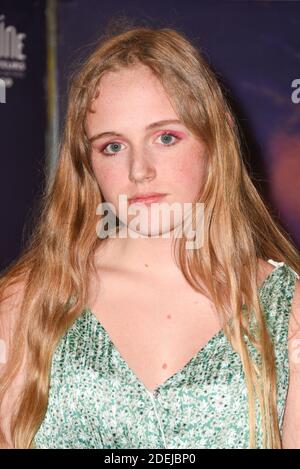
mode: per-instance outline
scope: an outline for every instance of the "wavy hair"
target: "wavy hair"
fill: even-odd
[[[45,415],[48,399],[51,359],[58,341],[78,317],[87,304],[89,276],[95,270],[94,253],[100,242],[95,229],[98,220],[97,207],[102,201],[102,195],[91,166],[91,147],[86,130],[86,118],[103,76],[106,72],[142,64],[148,66],[159,79],[174,105],[179,117],[192,132],[203,139],[207,148],[205,176],[199,199],[205,206],[203,243],[200,249],[185,250],[185,236],[176,240],[177,258],[184,276],[193,288],[211,298],[224,324],[224,332],[241,358],[248,392],[249,414],[249,447],[256,448],[256,395],[259,401],[262,420],[263,444],[265,448],[281,448],[281,442],[276,403],[276,371],[273,346],[269,336],[259,298],[257,279],[257,260],[271,258],[286,262],[296,271],[300,270],[299,254],[285,231],[270,213],[250,178],[244,161],[239,127],[220,83],[198,47],[181,32],[175,29],[140,26],[104,36],[71,77],[67,109],[55,172],[48,180],[43,194],[37,222],[27,244],[19,257],[0,277],[0,300],[5,301],[12,286],[22,285],[22,300],[17,315],[16,332],[1,379],[0,399],[2,403],[20,367],[22,357],[26,356],[26,377],[12,416],[11,432],[14,448],[33,448],[34,437]],[[261,357],[259,365],[251,355],[245,335]],[[5,434],[0,432],[0,445],[5,448]],[[256,336],[251,328],[252,319],[255,323]]]

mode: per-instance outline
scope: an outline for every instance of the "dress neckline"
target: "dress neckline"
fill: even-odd
[[[229,342],[225,333],[223,327],[218,331],[207,341],[205,345],[198,350],[185,364],[168,378],[166,379],[152,390],[148,389],[125,360],[112,340],[108,332],[96,316],[88,306],[83,310],[89,317],[100,329],[117,356],[120,362],[136,383],[152,396],[158,394],[163,387],[170,384],[170,382],[179,378],[190,366],[193,362],[197,360],[203,355],[207,354],[213,345],[218,339]],[[288,267],[286,263],[277,263],[275,261],[270,262],[277,265],[263,280],[258,289],[259,295],[261,294],[265,287],[274,276],[283,268]]]

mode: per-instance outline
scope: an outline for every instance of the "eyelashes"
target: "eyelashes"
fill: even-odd
[[[100,148],[99,152],[105,156],[114,157],[118,153],[120,152],[109,152],[105,151],[108,147],[112,146],[123,145],[122,143],[115,141],[106,144]],[[161,146],[167,147],[171,146],[177,143],[177,141],[181,140],[182,138],[177,135],[176,133],[170,132],[165,131],[158,135],[157,138],[165,137],[166,136],[170,136],[172,137],[176,140],[170,143],[164,144]]]
[[[100,152],[106,156],[112,156],[117,154],[119,152],[108,152],[104,151],[105,149],[111,145],[122,145],[121,143],[117,142],[113,142],[109,143],[103,147],[100,151]]]

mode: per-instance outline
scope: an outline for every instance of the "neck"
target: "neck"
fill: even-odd
[[[128,234],[123,238],[118,236],[115,238],[107,238],[101,242],[99,252],[99,260],[116,268],[136,273],[142,273],[149,272],[157,277],[170,278],[182,278],[182,274],[179,268],[176,264],[173,252],[174,246],[173,231],[167,233],[164,239],[161,234],[157,237],[145,236],[138,235],[135,239],[132,235],[132,230],[128,229]],[[124,229],[119,230],[122,236]]]

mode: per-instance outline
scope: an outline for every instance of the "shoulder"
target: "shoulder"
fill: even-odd
[[[289,287],[289,291],[282,289],[284,291],[284,295],[287,299],[286,309],[288,309],[286,315],[288,322],[286,325],[288,329],[287,334],[289,349],[290,369],[293,370],[299,360],[299,365],[296,368],[300,371],[300,283],[299,274],[297,273],[286,264],[285,265],[286,269],[281,269],[281,275],[274,279],[274,283],[283,278],[288,281],[284,283],[284,287]],[[261,259],[258,260],[258,273],[259,285],[266,280],[274,270],[284,263],[273,261],[274,265]],[[284,306],[282,302],[275,305],[278,306],[276,316],[282,316],[278,313],[279,309],[281,313]],[[298,351],[299,359],[294,359]]]
[[[26,286],[26,279],[22,279],[22,280],[19,279],[9,284],[8,286],[4,287],[4,289],[1,296],[0,297],[0,311],[2,311],[6,306],[10,306],[19,305],[22,300]]]
[[[276,267],[269,262],[261,258],[258,258],[257,267],[257,281],[258,285],[261,285],[273,271]]]
[[[25,285],[26,285],[25,281],[19,281],[4,289],[4,291],[0,299],[0,335],[2,355],[4,354],[3,348],[8,355],[8,350],[11,344],[14,335],[16,331],[17,323],[20,318],[20,314],[22,303],[24,297]],[[3,363],[3,356],[0,363],[4,364]]]
[[[290,377],[293,378],[294,376],[298,378],[300,384],[300,280],[296,280],[294,293],[291,306],[291,312],[289,320],[288,333],[288,340],[289,362],[289,367]],[[300,392],[299,397],[300,399]]]
[[[266,303],[272,313],[267,311],[267,316],[274,332],[275,344],[280,343],[287,350],[288,360],[288,375],[289,377],[282,429],[282,448],[296,448],[300,449],[300,286],[299,273],[290,268],[288,264],[277,262],[271,263],[259,259],[258,266],[258,282],[260,284],[269,278],[267,293],[270,297]],[[282,265],[282,267],[277,274],[271,276],[272,272]],[[285,359],[279,354],[280,361]],[[280,345],[279,350],[283,350]]]
[[[290,357],[290,372],[297,370],[300,376],[300,280],[296,280],[294,293],[292,302],[290,319],[289,324],[289,332],[288,337],[289,343]]]
[[[295,448],[300,449],[300,280],[296,281],[294,294],[292,302],[291,312],[289,326],[288,344],[289,356],[289,384],[283,424],[283,433],[282,437],[283,441],[283,448]]]
[[[0,298],[0,323],[5,321],[9,318],[18,318],[18,311],[19,311],[23,301],[26,284],[25,280],[22,281],[19,281],[12,284],[5,288]]]
[[[17,331],[18,321],[20,318],[20,311],[24,295],[25,283],[20,281],[5,288],[0,300],[0,370],[1,382],[5,376],[6,385],[3,392],[3,386],[1,389],[0,411],[1,429],[1,439],[6,448],[14,448],[14,444],[12,440],[11,427],[12,419],[19,396],[23,389],[26,382],[26,364],[27,354],[25,349],[19,355],[19,367],[16,371],[11,362],[13,346]],[[7,382],[7,372],[10,376]],[[12,375],[11,369],[15,370]]]

